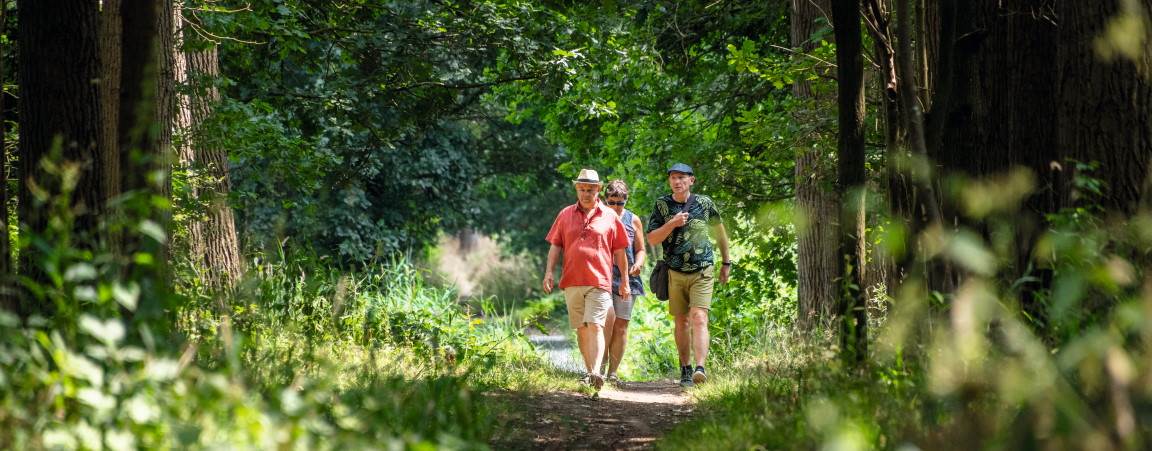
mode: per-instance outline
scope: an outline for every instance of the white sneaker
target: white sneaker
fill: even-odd
[[[692,375],[692,380],[694,384],[701,384],[707,382],[707,376],[705,370],[703,366],[697,366],[695,370]]]

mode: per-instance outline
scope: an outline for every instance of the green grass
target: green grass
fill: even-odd
[[[664,449],[811,449],[826,446],[842,450],[898,447],[900,426],[919,408],[916,396],[905,374],[886,383],[872,383],[874,375],[863,375],[843,368],[827,346],[805,345],[803,339],[782,333],[776,342],[757,354],[746,354],[727,365],[713,366],[709,383],[691,389],[697,404],[697,416],[677,427],[660,442]]]
[[[127,327],[121,319],[82,315],[76,340],[66,340],[48,325],[19,327],[15,318],[0,314],[0,427],[0,448],[292,448],[317,449],[398,447],[421,449],[483,449],[502,425],[497,415],[508,401],[484,393],[510,391],[530,393],[558,389],[575,389],[575,380],[550,368],[534,352],[521,331],[526,323],[539,320],[531,310],[517,317],[491,315],[491,304],[476,311],[458,303],[452,291],[425,286],[421,275],[402,260],[371,271],[347,272],[304,262],[264,264],[228,299],[216,299],[189,285],[182,289],[185,302],[178,321],[184,340],[156,343],[141,339],[148,333]]]
[[[636,299],[628,331],[628,340],[619,371],[620,376],[626,380],[650,380],[671,377],[678,369],[675,344],[673,340],[671,316],[667,313],[667,303],[659,300],[650,294]]]

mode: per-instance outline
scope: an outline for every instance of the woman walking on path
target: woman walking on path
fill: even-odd
[[[643,283],[640,274],[646,259],[646,243],[642,221],[631,211],[625,208],[629,194],[628,187],[623,180],[618,179],[608,182],[606,189],[606,205],[619,215],[627,234],[629,244],[625,251],[629,270],[626,285],[632,296],[630,300],[619,295],[623,279],[620,271],[617,267],[613,267],[612,291],[613,303],[608,315],[604,331],[608,354],[607,359],[608,369],[606,375],[607,380],[615,384],[621,383],[617,373],[627,342],[627,331],[634,304],[639,297],[644,295]]]

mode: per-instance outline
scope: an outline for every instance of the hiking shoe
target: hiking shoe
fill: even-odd
[[[691,377],[693,383],[697,384],[701,384],[707,382],[707,376],[705,370],[703,366],[697,366]]]
[[[589,385],[598,392],[601,389],[604,383],[604,379],[601,375],[597,374],[589,374]]]
[[[605,378],[607,382],[618,388],[624,388],[624,382],[615,374],[608,374]]]
[[[682,366],[681,369],[681,373],[680,386],[685,388],[690,387],[694,385],[693,381],[692,368],[691,366]]]

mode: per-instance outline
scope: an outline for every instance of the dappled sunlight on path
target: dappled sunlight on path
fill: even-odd
[[[688,404],[689,399],[684,390],[674,380],[661,380],[659,381],[633,382],[625,382],[619,388],[607,387],[601,392],[600,397],[604,399],[627,402],[662,404],[677,406]]]
[[[596,398],[585,392],[558,391],[526,396],[514,404],[518,412],[509,412],[503,431],[495,436],[492,445],[498,449],[649,449],[667,431],[693,413],[694,407],[687,392],[671,379],[653,381],[627,382],[619,386],[606,385]],[[583,371],[570,342],[564,335],[537,335],[530,337],[540,353],[545,356],[557,367],[572,373],[574,378]]]

